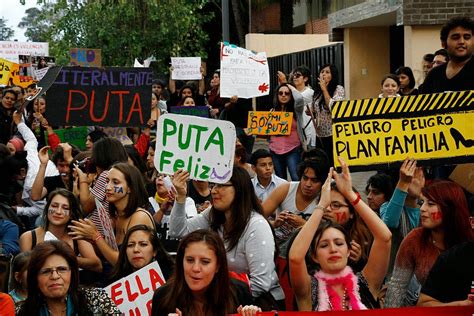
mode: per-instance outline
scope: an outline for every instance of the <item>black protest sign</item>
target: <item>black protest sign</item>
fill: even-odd
[[[148,68],[97,68],[63,67],[57,77],[54,83],[48,91],[46,99],[47,103],[46,116],[50,125],[65,125],[88,126],[94,125],[111,126],[144,126],[150,117],[151,109],[152,70]]]
[[[410,96],[374,99],[339,101],[334,103],[332,107],[334,157],[340,156],[344,158],[352,170],[373,170],[380,167],[398,166],[406,157],[413,158],[425,165],[471,163],[474,156],[474,91],[451,92]]]

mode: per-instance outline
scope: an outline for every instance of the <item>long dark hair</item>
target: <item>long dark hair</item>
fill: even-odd
[[[97,141],[93,143],[92,155],[92,159],[95,165],[103,170],[108,170],[114,163],[121,162],[128,162],[128,155],[123,145],[117,139],[109,137],[102,137]]]
[[[415,80],[413,72],[411,68],[409,67],[400,67],[396,70],[395,74],[398,76],[399,76],[402,74],[406,75],[409,79],[409,81],[408,88],[413,89],[415,86]]]
[[[131,193],[128,194],[128,201],[127,205],[125,209],[125,215],[128,219],[138,208],[146,208],[148,202],[147,198],[148,194],[145,187],[145,183],[142,175],[137,168],[126,163],[121,162],[113,165],[112,168],[117,170],[123,174]],[[109,207],[111,214],[116,215],[116,208],[114,204],[110,202]]]
[[[170,255],[167,253],[157,235],[155,230],[145,225],[141,224],[140,225],[136,225],[129,228],[125,236],[121,247],[119,251],[119,255],[117,263],[112,271],[112,275],[111,279],[115,281],[128,275],[134,272],[134,269],[128,260],[126,252],[129,239],[132,234],[137,231],[143,231],[149,234],[149,240],[152,245],[154,251],[156,251],[156,254],[154,258],[159,264],[162,269],[162,272],[165,273],[163,270],[169,271],[173,268],[174,262]],[[167,279],[169,275],[164,275],[165,279]]]
[[[49,222],[48,215],[50,206],[54,197],[57,195],[61,195],[68,200],[69,208],[69,220],[66,227],[70,224],[72,220],[78,220],[84,217],[81,206],[78,200],[74,194],[70,191],[62,188],[58,188],[51,192],[48,196],[47,202],[45,206],[44,211],[42,216],[43,220],[42,228],[48,231]]]
[[[469,220],[469,213],[468,204],[463,189],[457,184],[453,182],[445,180],[438,180],[423,188],[422,193],[425,197],[437,203],[442,214],[442,228],[444,232],[444,242],[446,249],[465,241],[469,241],[473,239],[473,235]],[[429,238],[431,234],[431,230],[423,228],[422,235],[422,240],[425,244],[429,244]]]
[[[228,246],[227,251],[231,250],[238,244],[239,240],[245,229],[252,215],[252,210],[263,215],[263,210],[253,188],[250,177],[247,171],[243,168],[234,166],[232,176],[230,180],[235,190],[235,195],[231,205],[231,220],[228,224],[228,229],[224,233],[224,240]],[[224,212],[217,210],[212,207],[210,213],[210,225],[212,230],[218,231],[220,227],[226,223],[226,218]]]
[[[65,259],[69,266],[71,275],[70,283],[68,291],[74,307],[77,312],[81,315],[86,315],[85,307],[86,308],[85,300],[78,289],[79,285],[79,272],[77,258],[71,247],[67,243],[57,240],[52,241],[46,241],[35,246],[32,252],[28,268],[27,281],[28,297],[21,306],[20,312],[18,314],[19,316],[23,316],[37,315],[40,307],[44,305],[46,301],[38,286],[38,275],[40,270],[48,258],[53,255],[57,255]]]
[[[203,242],[216,253],[218,270],[208,288],[205,296],[204,307],[204,311],[205,315],[224,315],[235,312],[236,304],[235,294],[231,286],[227,263],[226,250],[220,236],[215,232],[208,230],[201,229],[191,233],[182,239],[178,247],[176,259],[176,266],[173,275],[165,286],[170,288],[168,289],[160,302],[159,310],[170,312],[174,312],[177,307],[183,312],[183,315],[191,315],[195,314],[194,303],[195,300],[192,292],[186,282],[184,274],[184,266],[183,262],[186,248],[193,243]]]
[[[290,99],[288,103],[285,105],[285,109],[284,111],[294,113],[294,103],[295,103],[291,89],[287,83],[284,83],[279,85],[275,91],[274,100],[274,110],[277,111],[283,111],[283,107],[283,106],[279,101],[278,96],[279,92],[282,87],[287,87],[289,91],[290,95]]]
[[[318,79],[321,72],[321,71],[327,67],[329,67],[331,74],[331,80],[327,86],[327,89],[330,96],[333,97],[334,94],[338,84],[339,84],[339,75],[338,70],[335,65],[328,63],[320,67],[318,74]],[[322,96],[322,92],[319,86],[319,84],[316,84],[316,90],[315,95],[314,93],[316,99]]]

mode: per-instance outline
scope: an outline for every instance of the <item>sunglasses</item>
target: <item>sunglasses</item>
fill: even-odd
[[[295,73],[294,75],[293,73],[293,78],[298,78],[304,76],[300,73]]]
[[[284,91],[279,91],[278,94],[280,96],[284,96],[282,95],[289,96],[290,94],[290,92]]]

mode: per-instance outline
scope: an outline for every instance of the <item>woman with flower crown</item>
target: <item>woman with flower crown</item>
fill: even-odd
[[[320,200],[313,213],[294,240],[289,253],[290,278],[298,306],[300,311],[326,311],[357,310],[375,308],[380,307],[376,298],[388,268],[391,243],[391,232],[376,213],[372,211],[368,205],[361,200],[360,195],[354,192],[348,166],[343,159],[339,158],[343,173],[339,174],[331,168],[327,179],[322,188]],[[350,255],[351,245],[350,237],[341,225],[331,222],[322,222],[324,213],[331,202],[331,194],[343,194],[345,202],[353,204],[355,210],[366,224],[374,238],[367,263],[361,272],[354,274],[347,264]],[[305,258],[308,250],[312,261],[316,264],[319,271],[312,275],[308,275]],[[331,190],[331,179],[336,181],[337,191]]]

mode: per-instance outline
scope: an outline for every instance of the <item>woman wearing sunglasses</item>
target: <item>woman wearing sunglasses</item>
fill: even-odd
[[[280,85],[276,89],[274,100],[274,106],[272,110],[278,112],[287,112],[293,114],[291,128],[288,135],[275,135],[270,137],[270,142],[269,147],[274,165],[276,175],[283,179],[287,179],[287,169],[290,176],[293,181],[298,181],[297,167],[301,159],[301,148],[303,141],[303,131],[302,133],[303,123],[302,118],[304,106],[304,100],[302,95],[296,88],[291,85],[286,83],[286,77],[282,72],[278,72]]]

